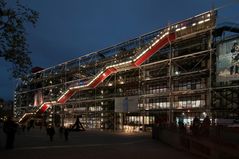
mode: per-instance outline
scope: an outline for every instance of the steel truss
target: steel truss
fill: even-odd
[[[170,123],[175,122],[176,118],[182,115],[190,117],[196,115],[201,116],[203,112],[208,111],[211,107],[211,102],[208,96],[212,89],[211,85],[212,77],[212,55],[216,49],[210,47],[212,42],[212,31],[215,27],[216,15],[215,11],[210,11],[167,27],[114,46],[95,52],[80,57],[46,69],[29,76],[29,80],[17,88],[16,98],[19,112],[19,118],[23,114],[28,112],[30,117],[40,110],[46,111],[45,113],[53,112],[64,119],[74,118],[81,114],[81,121],[86,128],[118,129],[130,129],[134,128],[145,129],[149,128],[155,122],[155,118],[159,116],[166,122]],[[116,98],[138,96],[138,112],[115,112],[115,102]],[[149,50],[159,43],[164,35],[164,34],[171,30],[176,35],[176,40],[170,40],[168,45],[151,53],[149,57],[142,60],[137,60],[145,56],[145,50]],[[33,107],[34,96],[38,90],[41,90],[44,104]],[[105,73],[104,71],[110,68],[115,68],[103,78],[96,82],[91,79],[96,79]],[[136,62],[127,62],[133,60],[136,56]],[[62,121],[57,124],[63,124],[63,120]],[[29,104],[32,109],[29,109]]]

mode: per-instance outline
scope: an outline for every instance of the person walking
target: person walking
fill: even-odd
[[[64,129],[61,125],[59,128],[59,135],[61,139],[63,137]]]
[[[203,121],[202,125],[203,129],[203,135],[206,137],[210,136],[209,135],[210,128],[211,122],[209,116],[206,116]]]
[[[68,141],[69,131],[69,129],[68,128],[64,128],[64,133],[65,141]]]
[[[53,137],[55,133],[55,130],[53,126],[51,124],[49,127],[48,125],[47,132],[48,136],[49,135],[51,143],[53,141]]]
[[[12,117],[8,117],[6,121],[5,121],[3,126],[3,130],[7,137],[6,139],[6,143],[5,148],[8,149],[12,149],[14,146],[15,134],[17,130],[17,124],[13,121]]]
[[[193,136],[198,136],[200,133],[200,127],[201,125],[200,120],[196,115],[193,120],[192,130]]]

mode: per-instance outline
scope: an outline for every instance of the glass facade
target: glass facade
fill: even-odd
[[[215,28],[216,14],[213,10],[199,15],[139,37],[105,49],[85,55],[80,57],[29,75],[29,80],[21,83],[16,90],[16,102],[15,100],[16,117],[21,117],[24,113],[36,111],[39,107],[39,103],[50,102],[51,106],[43,113],[36,118],[48,117],[49,113],[57,114],[60,119],[54,124],[69,126],[73,124],[77,116],[80,116],[80,120],[85,128],[89,128],[119,130],[131,131],[150,130],[152,125],[160,118],[160,122],[169,123],[175,123],[183,112],[187,117],[187,123],[190,123],[191,118],[194,114],[199,116],[203,113],[208,113],[212,106],[209,96],[211,93],[212,67],[213,59],[212,55],[215,51],[212,47],[213,40],[212,30]],[[142,65],[135,67],[126,64],[130,61],[136,57],[141,57],[145,50],[151,49],[159,36],[170,31],[176,35],[176,40],[153,52],[152,56],[144,61]],[[111,74],[94,87],[83,87],[93,79],[99,77],[99,73],[113,67],[117,67],[117,71]],[[63,103],[58,102],[68,93],[75,88],[79,88]]]

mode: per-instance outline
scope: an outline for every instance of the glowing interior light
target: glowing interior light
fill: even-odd
[[[160,38],[160,39],[164,38],[165,34],[163,34]]]
[[[193,23],[192,26],[195,26],[196,24],[197,23]]]
[[[79,86],[71,87],[70,90],[72,90],[82,88],[87,87],[87,85],[83,85]]]
[[[120,84],[124,84],[124,81],[120,81]]]
[[[180,31],[181,29],[182,28],[178,28],[177,30],[176,28],[176,32]]]
[[[185,26],[180,29],[182,30],[186,29],[186,26]]]
[[[54,101],[51,101],[51,104],[56,104],[58,102]]]
[[[210,19],[205,19],[204,22],[210,21]]]
[[[144,53],[145,55],[145,51],[146,53],[149,49],[148,47],[146,50],[142,52],[142,53],[133,60],[135,61],[140,58]]]
[[[210,17],[210,13],[206,15],[208,16],[206,17]]]
[[[202,21],[199,21],[198,24],[200,24],[204,23],[203,19]]]

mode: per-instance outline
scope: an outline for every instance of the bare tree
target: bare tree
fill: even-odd
[[[27,45],[25,26],[28,23],[33,24],[31,25],[35,26],[39,16],[38,12],[31,9],[22,5],[18,0],[8,1],[10,0],[0,0],[0,58],[12,64],[12,66],[10,69],[14,78],[24,78],[27,73],[29,73],[29,69],[31,68],[31,60],[29,56],[28,43]]]

